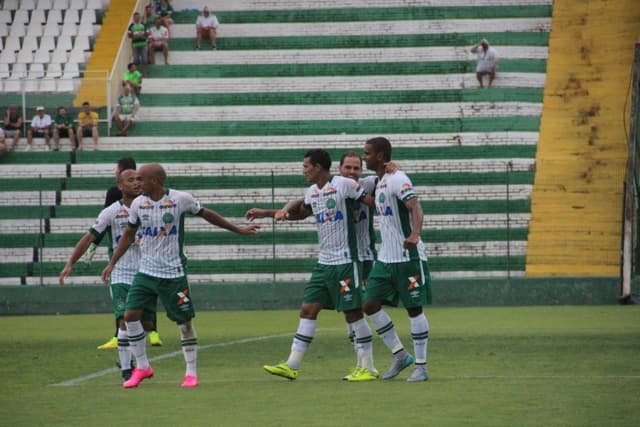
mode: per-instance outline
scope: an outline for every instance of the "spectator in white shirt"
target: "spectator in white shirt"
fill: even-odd
[[[148,56],[149,62],[154,65],[155,61],[155,51],[163,51],[165,64],[168,64],[168,48],[169,30],[162,24],[163,22],[162,18],[157,18],[155,22],[155,26],[150,29],[149,39]]]
[[[27,150],[31,150],[32,146],[32,140],[34,136],[45,139],[45,142],[48,148],[51,149],[50,142],[52,120],[49,114],[45,114],[45,109],[43,106],[39,106],[35,109],[37,113],[32,120],[27,136]]]
[[[196,49],[200,49],[201,39],[210,39],[212,49],[217,49],[217,44],[216,40],[217,34],[217,28],[219,24],[217,17],[209,12],[209,8],[205,6],[201,15],[198,16],[196,23],[196,32],[197,38]]]
[[[476,75],[481,88],[484,88],[483,79],[483,75],[489,75],[489,80],[488,86],[490,89],[495,78],[496,68],[498,60],[498,56],[496,50],[489,46],[487,39],[482,39],[480,42],[471,48],[471,52],[477,54],[477,62]]]

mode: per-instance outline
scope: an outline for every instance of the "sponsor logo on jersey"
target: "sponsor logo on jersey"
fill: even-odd
[[[128,218],[129,214],[129,212],[125,209],[121,209],[117,212],[116,217],[117,218]]]
[[[402,195],[409,192],[413,192],[413,190],[412,186],[408,183],[404,183],[401,187],[401,189],[400,194]]]
[[[148,226],[141,229],[141,233],[146,237],[165,237],[170,236],[177,235],[177,227],[174,225],[167,225],[163,227],[152,227]]]
[[[329,186],[324,192],[325,195],[332,194],[336,193],[337,191],[335,187]]]
[[[339,210],[333,211],[322,212],[315,215],[317,224],[326,224],[340,221],[344,219],[343,213]]]
[[[393,212],[390,206],[386,206],[383,204],[379,204],[381,205],[377,205],[377,211],[380,216],[393,216]]]
[[[366,210],[362,209],[360,211],[356,212],[355,219],[354,221],[356,224],[367,220],[368,218]]]
[[[384,178],[382,180],[381,179],[377,185],[378,190],[379,189],[383,189],[387,187],[386,182]]]
[[[312,198],[316,198],[320,196],[320,194],[317,190],[313,190],[310,196]]]
[[[153,209],[153,205],[150,201],[146,200],[140,205],[140,209]]]
[[[159,208],[162,209],[167,209],[172,208],[176,206],[176,204],[173,200],[169,199],[165,199],[162,203]]]

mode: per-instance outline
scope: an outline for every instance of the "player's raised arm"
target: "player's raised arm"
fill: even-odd
[[[96,237],[93,233],[87,232],[77,243],[70,257],[65,266],[61,272],[59,276],[59,282],[60,286],[64,286],[64,282],[66,278],[70,276],[73,266],[77,261],[86,251],[91,243],[95,241]]]
[[[245,217],[248,221],[252,221],[256,219],[269,217],[273,218],[278,211],[279,210],[273,209],[251,208],[245,213]]]
[[[275,220],[302,220],[306,218],[312,214],[311,210],[304,203],[304,199],[300,198],[289,202],[280,210],[276,213]]]
[[[102,272],[101,277],[103,283],[108,284],[109,278],[111,273],[117,262],[125,253],[129,248],[134,240],[136,231],[139,226],[129,224],[122,235],[117,247],[112,256],[108,264]]]
[[[210,209],[204,208],[196,215],[200,216],[211,224],[228,230],[239,234],[246,235],[255,234],[260,227],[259,225],[255,224],[251,224],[247,226],[238,226],[230,222],[216,212]]]
[[[415,197],[405,202],[405,205],[409,212],[411,220],[412,231],[409,236],[405,238],[403,245],[404,249],[411,249],[415,248],[420,240],[420,236],[423,225],[423,218],[424,216],[422,208],[417,197]]]

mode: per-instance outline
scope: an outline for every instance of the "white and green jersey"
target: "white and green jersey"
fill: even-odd
[[[184,214],[196,215],[203,209],[198,201],[190,193],[168,189],[160,200],[155,201],[144,195],[138,196],[132,203],[129,218],[129,226],[140,226],[138,231],[142,234],[140,271],[152,277],[165,278],[173,278],[185,276],[187,259],[183,251],[183,247],[185,228]]]
[[[128,96],[123,95],[118,98],[118,104],[117,104],[120,108],[120,114],[126,115],[130,115],[134,112],[134,108],[136,104],[140,104],[136,96],[130,93]]]
[[[95,236],[99,239],[106,234],[111,242],[109,249],[109,257],[111,257],[121,238],[128,225],[130,208],[121,202],[123,201],[117,201],[102,210],[95,223],[89,230]],[[142,235],[138,232],[134,241],[129,249],[117,262],[111,274],[111,283],[131,284],[135,275],[138,271],[140,262],[140,249],[139,244]]]
[[[398,171],[393,174],[386,174],[381,178],[376,187],[376,211],[380,217],[381,245],[377,260],[387,263],[398,263],[413,260],[427,260],[424,243],[420,240],[415,249],[407,250],[403,248],[404,239],[411,234],[412,229],[410,215],[404,203],[416,197],[411,181],[404,172]]]
[[[372,261],[376,259],[375,236],[373,221],[373,209],[364,203],[360,203],[354,216],[356,224],[356,233],[358,245],[358,255],[360,261]],[[377,176],[369,176],[359,180],[361,186],[367,194],[374,194],[377,181]]]
[[[320,247],[318,263],[328,265],[339,265],[353,262],[357,257],[357,243],[355,225],[353,218],[359,201],[364,197],[365,193],[359,183],[351,179],[333,175],[321,189],[315,184],[308,189],[305,196],[304,203],[313,213],[318,227],[318,234]]]

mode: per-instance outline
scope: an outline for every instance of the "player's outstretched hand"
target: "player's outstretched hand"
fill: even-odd
[[[254,219],[263,218],[265,217],[265,213],[263,209],[257,208],[250,208],[245,214],[245,218],[249,221],[253,221]]]
[[[113,265],[112,267],[111,264],[108,264],[102,272],[101,275],[101,279],[104,284],[108,284],[110,275],[113,269]]]
[[[66,265],[64,269],[61,272],[59,276],[59,282],[60,286],[64,286],[64,282],[66,278],[70,276],[72,270],[72,266],[68,265]]]
[[[243,227],[239,227],[238,233],[243,235],[247,235],[256,234],[258,229],[261,227],[257,224],[251,224]]]
[[[286,209],[282,209],[280,210],[279,210],[275,213],[274,218],[277,221],[281,221],[289,218],[289,213]]]

